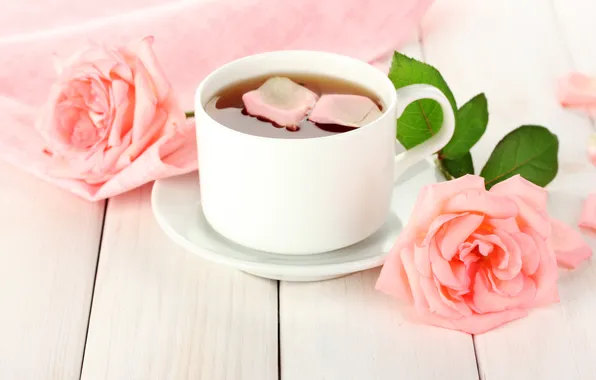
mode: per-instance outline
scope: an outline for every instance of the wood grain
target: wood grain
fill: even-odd
[[[91,380],[278,379],[278,284],[208,263],[175,246],[156,225],[150,210],[149,185],[109,201],[86,346],[84,347],[102,224],[104,202],[88,203],[0,162],[0,379],[65,380]],[[371,270],[329,281],[314,283],[281,283],[279,296],[280,370],[281,380],[324,379],[426,379],[547,380],[596,378],[596,264],[592,261],[574,272],[560,271],[560,303],[532,312],[530,316],[474,338],[466,334],[412,323],[405,316],[407,311],[373,288],[379,270]],[[561,109],[556,98],[556,81],[572,70],[596,76],[596,3],[592,0],[452,0],[435,3],[425,18],[421,33],[422,46],[414,42],[401,51],[439,67],[461,105],[479,92],[487,93],[491,121],[485,135],[472,151],[478,172],[500,138],[521,124],[542,124],[553,130],[560,139],[560,172],[550,187],[552,215],[575,225],[584,196],[596,189],[596,170],[586,160],[585,140],[596,128],[584,112]],[[595,250],[596,240],[587,238]]]
[[[596,41],[596,24],[593,17],[596,13],[596,2],[589,0],[551,0],[553,12],[556,22],[565,43],[565,49],[569,56],[572,68],[589,75],[596,76],[596,49],[594,45]]]
[[[110,200],[105,225],[82,376],[82,380],[109,379],[144,380],[225,379],[277,379],[277,283],[207,263],[177,247],[157,226],[150,209],[150,185]]]
[[[559,1],[559,7],[552,7],[551,2],[539,0],[486,2],[471,0],[457,0],[436,4],[426,20],[429,30],[424,45],[428,60],[441,69],[460,104],[478,92],[486,91],[490,113],[489,129],[472,151],[479,171],[498,140],[509,131],[522,124],[543,124],[557,134],[560,142],[558,176],[549,187],[551,191],[550,207],[551,214],[572,225],[577,224],[582,200],[586,193],[596,188],[596,170],[587,162],[585,140],[593,130],[585,114],[562,109],[556,99],[557,80],[574,68],[571,51],[581,50],[580,46],[596,46],[595,33],[588,37],[578,30],[573,21],[589,17],[578,13],[595,14],[583,9],[572,10],[567,6],[580,5],[578,1]],[[591,262],[573,273],[562,271],[560,282],[561,303],[531,313],[529,317],[475,337],[481,379],[489,380],[564,379],[596,379],[596,364],[593,359],[596,351],[596,325],[592,322],[596,311],[596,266]],[[596,67],[596,57],[592,53],[582,55],[581,60],[592,60],[591,67]],[[565,17],[556,13],[565,7]],[[573,40],[572,49],[566,44]],[[435,25],[438,33],[431,33]],[[584,28],[588,22],[581,21]]]
[[[317,283],[292,283],[282,282],[280,290],[281,376],[283,380],[319,379],[334,380],[357,379],[378,380],[393,379],[447,379],[470,380],[478,378],[471,335],[413,323],[406,320],[404,316],[405,310],[399,308],[393,300],[373,288],[378,275],[378,268],[333,280]]]
[[[73,380],[79,378],[81,366],[103,214],[103,202],[89,203],[52,186],[0,161],[0,379],[29,380]]]

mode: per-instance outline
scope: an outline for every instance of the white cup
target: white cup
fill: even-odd
[[[388,215],[395,179],[408,167],[442,148],[454,133],[454,115],[449,102],[439,90],[429,85],[417,84],[396,90],[386,75],[365,62],[335,54],[312,51],[277,51],[249,56],[226,64],[208,75],[198,87],[195,100],[195,109],[201,201],[205,216],[213,229],[228,239],[246,247],[281,254],[315,254],[346,247],[367,238],[383,225]],[[225,87],[242,80],[263,75],[285,73],[315,74],[335,77],[355,83],[377,94],[385,106],[384,113],[375,121],[354,131],[329,136],[303,139],[285,139],[262,137],[243,133],[220,124],[207,115],[204,107],[209,100]],[[440,131],[427,141],[409,150],[396,155],[396,121],[408,104],[419,99],[435,99],[441,106],[445,117]]]

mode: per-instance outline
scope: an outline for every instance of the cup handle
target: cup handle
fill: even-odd
[[[453,135],[455,127],[455,116],[450,103],[443,93],[435,87],[427,84],[416,84],[397,89],[397,118],[401,117],[406,107],[414,101],[422,99],[431,99],[437,101],[441,107],[443,112],[443,122],[441,128],[436,134],[426,141],[406,151],[399,154],[395,157],[394,175],[395,181],[407,169],[424,158],[433,154],[445,146],[449,141]]]

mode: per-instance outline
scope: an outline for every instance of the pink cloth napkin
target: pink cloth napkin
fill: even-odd
[[[183,107],[191,110],[195,88],[208,73],[224,63],[246,55],[272,50],[305,49],[330,51],[355,57],[373,63],[382,61],[407,38],[414,29],[433,0],[304,0],[295,2],[275,0],[126,0],[105,0],[100,3],[89,0],[60,0],[49,2],[0,0],[3,4],[0,13],[0,157],[25,170],[89,200],[99,200],[121,193],[156,179],[196,170],[196,157],[192,133],[178,137],[188,142],[169,156],[166,163],[156,150],[146,152],[115,177],[102,184],[91,185],[77,180],[56,179],[47,174],[48,156],[42,153],[44,142],[33,125],[40,107],[47,98],[50,87],[56,77],[51,56],[67,57],[92,42],[122,45],[148,35],[155,36],[154,50]]]

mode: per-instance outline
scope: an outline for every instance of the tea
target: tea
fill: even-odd
[[[217,122],[229,128],[252,135],[267,137],[296,139],[322,137],[351,131],[370,123],[381,115],[384,106],[376,95],[367,89],[354,83],[328,76],[304,74],[279,74],[247,79],[224,88],[206,104],[205,109],[208,115]]]

